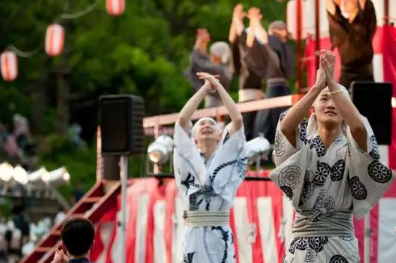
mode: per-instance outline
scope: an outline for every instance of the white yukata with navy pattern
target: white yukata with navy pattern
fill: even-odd
[[[307,211],[312,212],[318,215],[313,222],[324,220],[336,212],[345,212],[350,213],[360,219],[376,204],[395,179],[395,174],[380,162],[379,149],[371,127],[366,118],[363,117],[367,134],[367,152],[363,151],[354,140],[348,127],[343,125],[342,132],[327,150],[316,131],[316,117],[312,114],[307,125],[305,118],[296,130],[296,148],[292,145],[280,130],[280,123],[287,112],[281,115],[276,132],[274,151],[277,168],[271,172],[270,177],[291,201],[297,213],[303,214]],[[283,263],[359,263],[358,243],[355,236],[318,236],[311,232],[312,237],[296,237],[288,245]],[[299,229],[294,229],[293,234],[303,230],[306,224]]]
[[[244,179],[247,165],[247,156],[245,150],[245,145],[246,141],[243,127],[230,136],[230,123],[224,130],[222,138],[216,151],[207,161],[204,160],[199,150],[191,137],[191,131],[188,135],[181,126],[176,123],[174,137],[175,141],[174,162],[176,183],[178,188],[178,193],[185,210],[192,211],[230,211],[237,191]],[[228,226],[216,227],[187,227],[183,244],[183,263],[235,263],[234,240],[231,228]]]

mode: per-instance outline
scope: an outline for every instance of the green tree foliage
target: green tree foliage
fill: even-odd
[[[206,27],[211,34],[213,41],[227,41],[233,6],[239,2],[230,0],[211,1],[207,0],[194,1],[190,0],[134,0],[126,1],[126,11],[121,17],[111,17],[105,10],[105,1],[100,1],[95,10],[66,24],[66,58],[60,57],[51,58],[45,54],[43,46],[46,27],[53,22],[65,23],[58,17],[69,7],[68,13],[76,13],[93,4],[93,0],[63,0],[59,1],[41,0],[20,0],[1,3],[0,14],[2,21],[0,25],[0,49],[5,49],[11,44],[24,51],[30,51],[39,48],[38,52],[28,58],[19,58],[19,76],[14,82],[8,83],[0,80],[0,121],[10,123],[12,114],[19,112],[29,118],[36,136],[46,137],[44,144],[48,146],[42,152],[42,162],[50,168],[58,167],[63,164],[69,168],[72,178],[95,178],[95,142],[97,102],[98,95],[127,93],[139,95],[145,98],[147,116],[178,111],[194,91],[181,73],[189,64],[189,55],[195,40],[196,28]],[[60,111],[69,111],[71,115],[65,117],[64,122],[69,123],[77,120],[84,129],[84,137],[91,146],[84,152],[80,152],[68,146],[62,135],[56,133],[56,124],[59,120]],[[252,6],[257,6],[262,9],[264,26],[268,26],[272,20],[285,19],[286,9],[286,2],[250,0],[243,3],[246,9]],[[65,78],[69,90],[67,94],[60,93],[60,79],[63,73],[68,73]],[[59,97],[67,102],[67,108],[59,108]],[[236,91],[236,80],[233,89],[234,95]]]

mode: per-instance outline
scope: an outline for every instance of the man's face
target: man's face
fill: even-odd
[[[200,121],[198,126],[195,131],[194,138],[198,146],[202,143],[209,140],[215,142],[219,141],[220,137],[220,134],[218,130],[214,121],[210,120],[203,120],[201,121]]]
[[[317,121],[322,124],[329,127],[334,126],[339,126],[343,123],[343,119],[336,106],[331,96],[328,88],[323,89],[315,101],[311,108],[312,112],[315,113]]]
[[[213,64],[217,65],[221,63],[221,59],[219,57],[212,53],[211,55],[210,53],[210,59]]]

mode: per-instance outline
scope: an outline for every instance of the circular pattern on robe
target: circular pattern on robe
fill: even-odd
[[[327,164],[322,162],[318,162],[317,167],[317,169],[314,175],[313,183],[318,186],[323,186],[327,178],[331,173],[331,167]]]
[[[317,156],[320,157],[324,156],[326,153],[326,148],[325,148],[323,143],[319,136],[317,136],[312,139],[308,141],[309,145],[310,145],[310,149],[315,149],[317,153]]]
[[[371,143],[373,147],[371,151],[370,152],[370,156],[375,159],[378,160],[380,159],[380,156],[379,147],[377,143],[376,139],[374,135],[373,134],[370,138]]]
[[[342,160],[338,160],[333,166],[331,170],[332,170],[331,175],[331,180],[334,181],[341,181],[343,177],[345,170],[345,161],[341,159]]]
[[[287,186],[280,186],[280,190],[290,199],[292,199],[293,195],[293,192],[291,188]]]
[[[282,136],[279,131],[276,131],[274,142],[274,155],[277,156],[283,156],[285,152],[286,148],[286,144],[285,140]]]
[[[355,176],[351,178],[349,182],[350,184],[351,190],[352,197],[358,200],[363,200],[367,198],[367,190],[366,188],[357,176]]]
[[[300,184],[300,180],[301,168],[298,166],[294,165],[290,165],[281,170],[280,174],[279,175],[279,185],[282,186],[286,186],[292,189],[294,189]]]
[[[308,242],[306,238],[296,238],[292,243],[292,244],[289,250],[292,254],[294,254],[295,250],[296,249],[301,251],[305,251],[307,248]],[[292,250],[291,252],[290,250],[291,248]]]
[[[301,197],[301,202],[304,203],[311,197],[314,191],[314,187],[312,183],[308,182],[304,182],[304,184]]]
[[[334,210],[335,205],[335,201],[333,197],[329,196],[325,199],[325,197],[323,193],[321,193],[317,198],[314,207],[314,209],[318,210],[322,212],[322,214],[324,214],[323,212],[329,213],[330,212]]]
[[[308,263],[312,263],[316,262],[316,254],[315,250],[311,249],[307,249],[305,256],[305,261],[303,262]]]
[[[323,249],[323,245],[327,243],[327,240],[324,240],[320,237],[309,237],[308,240],[309,247],[315,251],[317,253],[322,251]]]
[[[349,263],[349,261],[344,257],[340,255],[336,255],[332,256],[329,262],[330,263]]]
[[[381,163],[377,161],[373,161],[368,167],[368,171],[369,175],[375,182],[382,183],[386,183],[390,181],[392,177],[392,174],[390,170],[385,166]]]

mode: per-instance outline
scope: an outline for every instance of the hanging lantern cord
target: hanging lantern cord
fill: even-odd
[[[101,0],[97,0],[96,2],[89,6],[84,10],[76,13],[74,14],[62,14],[59,19],[67,20],[71,20],[79,18],[86,15],[87,14],[94,10],[97,5],[101,2]],[[43,46],[43,43],[41,43],[40,46],[33,50],[28,52],[25,52],[20,50],[13,45],[9,45],[6,49],[12,51],[19,57],[27,58],[32,56],[38,52]]]
[[[84,16],[94,10],[99,3],[103,1],[102,0],[98,0],[90,6],[88,6],[85,10],[78,12],[74,14],[62,14],[60,17],[60,19],[69,20],[77,19],[83,16]]]
[[[7,49],[8,50],[13,51],[17,56],[21,57],[28,58],[34,55],[35,54],[42,48],[43,44],[40,44],[40,46],[33,50],[28,52],[25,52],[20,50],[13,45],[8,46]]]

